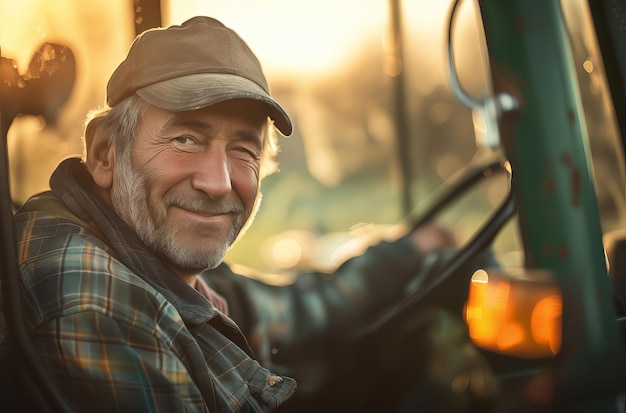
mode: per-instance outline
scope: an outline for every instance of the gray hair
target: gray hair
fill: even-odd
[[[148,106],[148,103],[135,94],[134,94],[113,107],[108,107],[96,109],[89,112],[84,125],[94,124],[92,126],[100,128],[102,133],[116,149],[119,156],[130,156],[130,151],[139,127],[141,118]],[[267,124],[264,130],[264,143],[260,174],[261,179],[278,171],[278,165],[275,158],[279,151],[276,130],[272,120],[268,118]],[[86,161],[86,148],[84,148],[82,161]]]

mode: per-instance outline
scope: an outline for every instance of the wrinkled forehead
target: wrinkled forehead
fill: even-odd
[[[195,130],[201,133],[210,135],[226,124],[237,133],[254,135],[259,141],[263,140],[271,123],[266,106],[263,103],[251,100],[230,100],[202,108],[188,111],[172,112],[148,104],[140,120],[140,128],[151,130],[156,133],[158,129],[163,133],[178,131],[185,129]]]

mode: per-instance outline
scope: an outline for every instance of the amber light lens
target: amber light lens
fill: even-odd
[[[524,358],[547,358],[555,356],[560,351],[562,332],[562,294],[551,273],[541,270],[531,269],[481,270],[475,272],[471,279],[468,300],[465,311],[465,317],[472,342],[482,348],[499,353]]]

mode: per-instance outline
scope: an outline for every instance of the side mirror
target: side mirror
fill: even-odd
[[[69,47],[53,43],[43,43],[34,53],[29,64],[28,70],[23,75],[18,72],[16,63],[11,59],[0,56],[0,109],[5,117],[3,121],[10,123],[19,114],[42,116],[47,123],[53,123],[56,119],[59,110],[68,99],[73,89],[76,75],[76,64],[73,52]],[[7,131],[9,125],[4,125]]]

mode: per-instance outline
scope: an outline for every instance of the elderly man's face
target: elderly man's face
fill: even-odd
[[[233,242],[253,211],[259,187],[259,171],[267,116],[261,104],[249,101],[229,101],[195,111],[176,113],[149,107],[142,119],[129,159],[122,156],[117,159],[111,196],[115,209],[147,245],[158,253],[175,273],[184,274],[216,266],[220,263],[229,245]]]

